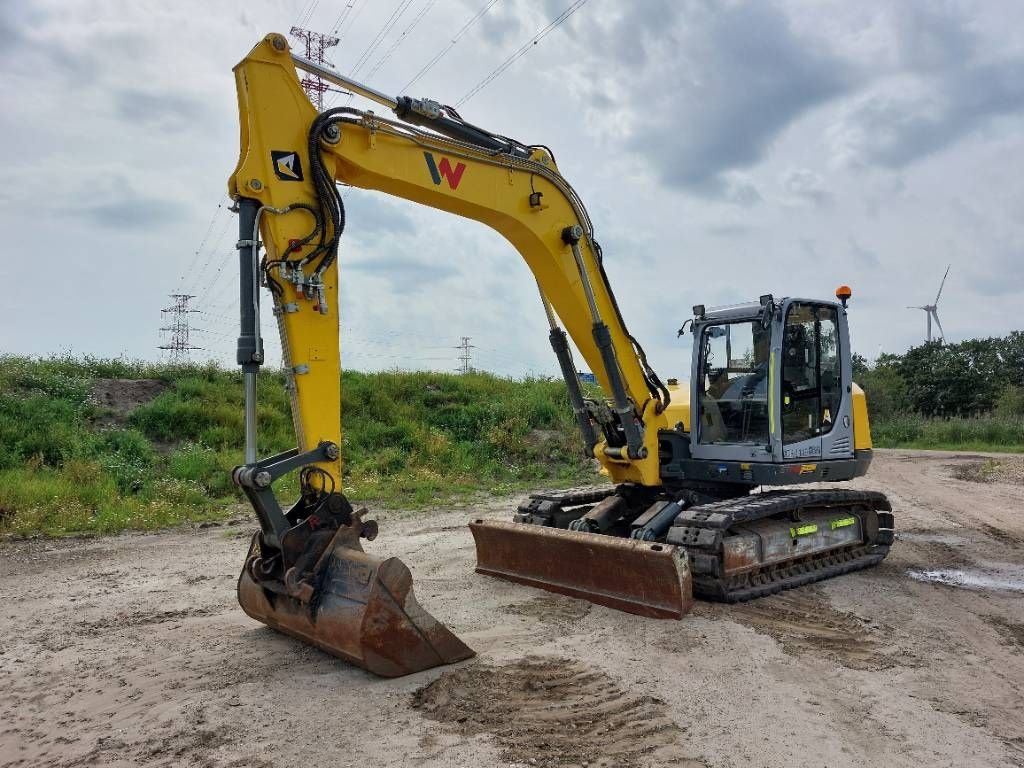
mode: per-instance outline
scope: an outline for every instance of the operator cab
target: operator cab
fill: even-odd
[[[844,479],[862,474],[866,467],[854,466],[852,370],[845,303],[797,298],[776,299],[768,294],[757,302],[714,308],[694,307],[690,423],[686,460],[680,463],[677,450],[663,468],[667,480],[671,475],[756,484],[808,481],[808,474],[830,479]]]

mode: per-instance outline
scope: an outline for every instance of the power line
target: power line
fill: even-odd
[[[373,53],[382,43],[387,34],[394,26],[414,0],[399,0],[399,4],[381,28],[360,55],[351,69],[347,74],[353,78]],[[332,107],[337,103],[338,99],[336,96],[327,106]],[[349,93],[349,104],[353,96]]]
[[[399,4],[377,34],[371,41],[353,66],[349,74],[350,77],[355,77],[372,55],[375,50],[383,43],[384,39],[408,8],[412,5],[413,0],[400,0]]]
[[[435,4],[437,0],[428,0],[411,22],[393,43],[381,58],[367,74],[366,77],[368,81],[373,77],[393,54],[414,28],[419,24],[429,11]]]
[[[348,30],[342,31],[342,28],[351,15],[351,21],[349,25],[349,30],[353,26],[356,18],[362,10],[367,6],[365,2],[354,15],[351,10],[357,5],[359,0],[353,0],[347,3],[335,21],[332,27],[332,34],[337,35],[342,39]]]
[[[516,50],[468,92],[455,104],[455,109],[460,107],[508,69],[516,61],[527,53],[552,31],[563,23],[588,1],[586,0],[577,0]]]
[[[208,281],[197,303],[203,305],[212,290],[218,283],[220,279],[225,273],[225,268],[230,262],[230,254],[226,254],[212,279]]]
[[[218,236],[204,262],[202,266],[198,271],[194,271],[190,288],[190,290],[197,291],[202,287],[204,279],[210,266],[213,262],[214,258],[218,256],[220,245],[232,222],[230,216],[225,222]]]
[[[201,253],[213,229],[215,223],[224,208],[223,202],[217,204],[217,206],[210,220],[205,233],[198,246],[194,252],[194,256],[187,269],[183,271],[179,279],[179,287],[185,281],[185,276],[193,271],[199,259]]]
[[[303,25],[309,22],[319,3],[319,0],[313,0],[307,5],[307,9],[301,13],[298,22],[299,25]]]
[[[409,88],[419,80],[443,58],[455,45],[472,26],[500,0],[488,0],[488,2],[473,15],[456,34],[447,45],[443,48],[420,69],[416,74],[400,91],[400,93],[407,93]]]

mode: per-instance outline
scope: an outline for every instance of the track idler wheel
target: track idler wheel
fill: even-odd
[[[363,551],[358,538],[366,531],[357,513],[347,525],[341,525],[308,571],[292,568],[273,578],[266,578],[267,568],[262,560],[259,533],[254,539],[238,582],[238,601],[246,614],[272,628],[295,637],[382,677],[396,677],[470,658],[474,652],[418,604],[413,593],[412,574],[399,558],[380,559]]]

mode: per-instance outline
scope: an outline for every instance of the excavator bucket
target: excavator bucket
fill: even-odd
[[[288,573],[282,581],[257,581],[259,570],[259,533],[255,537],[238,583],[238,600],[246,614],[272,628],[312,644],[327,652],[383,677],[396,677],[463,660],[474,655],[473,651],[419,605],[413,594],[412,576],[406,565],[397,558],[380,559],[364,552],[348,529],[342,527],[319,558],[313,571],[303,579]]]
[[[685,550],[670,545],[527,524],[488,520],[477,520],[469,524],[476,544],[477,560],[476,572],[566,595],[634,614],[658,618],[680,618],[690,610],[693,602],[691,577]]]

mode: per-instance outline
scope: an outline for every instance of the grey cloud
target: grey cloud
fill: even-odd
[[[854,164],[899,168],[944,149],[997,117],[1021,112],[1024,108],[1024,56],[1014,55],[992,58],[990,45],[970,32],[970,20],[942,9],[922,5],[900,13],[896,27],[901,60],[906,70],[860,100],[832,131],[833,143],[841,158]]]
[[[746,207],[751,206],[761,201],[762,197],[756,187],[747,180],[724,174],[710,180],[702,186],[703,190],[730,202]]]
[[[101,73],[105,62],[120,60],[133,62],[149,54],[140,35],[114,32],[101,26],[82,25],[74,35],[54,34],[64,19],[67,10],[59,5],[47,8],[39,4],[7,3],[0,11],[0,39],[4,40],[3,57],[3,69],[37,76],[41,72],[66,78],[66,86],[83,87],[95,84]]]
[[[5,54],[4,59],[17,51],[25,41],[25,37],[22,31],[20,22],[14,16],[14,3],[0,5],[0,37],[4,42]]]
[[[971,56],[977,43],[977,38],[970,25],[970,20],[964,17],[952,5],[936,3],[898,3],[892,5],[893,27],[898,45],[897,55],[901,63],[908,69],[925,72],[957,66]]]
[[[531,32],[542,26],[544,22],[536,12],[528,9],[526,14],[526,18],[522,18],[518,10],[507,3],[499,3],[480,18],[477,26],[481,35],[491,44],[503,48],[499,52],[503,54],[512,52],[503,50],[504,48],[521,44],[526,40],[526,27],[530,28]],[[537,22],[536,26],[529,26],[533,22]]]
[[[982,263],[974,265],[969,279],[970,285],[980,294],[987,297],[999,297],[1024,293],[1024,247],[1019,244],[1006,244]],[[944,301],[947,293],[943,291]]]
[[[85,202],[66,207],[65,213],[84,218],[105,229],[132,230],[150,229],[169,224],[173,219],[184,215],[184,206],[176,201],[130,195],[118,199],[101,202]]]
[[[796,168],[787,172],[783,178],[782,184],[787,196],[793,200],[819,206],[826,205],[832,202],[832,194],[825,188],[824,181],[817,173],[805,168]]]
[[[754,199],[751,190],[737,189],[725,175],[732,170],[747,167],[761,160],[778,134],[804,112],[848,90],[851,81],[846,63],[829,53],[817,41],[798,38],[783,13],[768,3],[716,5],[690,4],[683,13],[673,4],[675,20],[664,18],[662,39],[670,44],[661,57],[648,56],[658,62],[643,96],[647,114],[630,142],[631,148],[645,156],[666,184],[708,196],[725,198],[748,204]],[[633,37],[630,23],[623,23],[619,34]],[[648,8],[645,4],[636,4],[634,14],[642,14]]]
[[[176,132],[184,130],[194,130],[197,122],[202,121],[207,111],[206,106],[199,100],[189,95],[163,92],[155,93],[135,88],[120,88],[112,90],[115,113],[121,118],[136,124],[155,125],[168,132]]]
[[[720,224],[708,226],[705,230],[710,234],[717,237],[737,237],[746,236],[752,232],[753,228],[749,225],[735,224]]]
[[[799,241],[800,248],[804,255],[814,262],[820,259],[820,254],[815,240],[810,238],[801,238]]]
[[[371,261],[364,260],[340,265],[341,270],[352,270],[387,280],[397,293],[406,293],[415,291],[458,274],[457,270],[451,266],[425,263],[403,255],[383,257],[379,260]]]
[[[366,244],[370,240],[389,236],[414,234],[417,230],[416,224],[408,213],[403,208],[409,207],[393,203],[378,195],[366,193],[351,194],[344,202],[346,210],[346,226],[345,235],[355,238]]]
[[[4,3],[0,5],[0,37],[3,41],[3,49],[0,55],[0,72],[39,76],[39,72],[54,73],[65,77],[75,84],[90,82],[95,76],[97,69],[97,54],[82,40],[72,43],[62,39],[51,39],[44,34],[52,18],[46,11],[28,4]]]
[[[855,239],[851,237],[848,246],[848,251],[851,258],[858,267],[866,269],[875,269],[881,267],[881,262],[876,253],[861,246]]]

